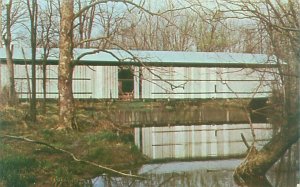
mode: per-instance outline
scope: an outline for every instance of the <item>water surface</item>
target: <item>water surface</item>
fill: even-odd
[[[144,165],[139,169],[138,174],[146,177],[150,180],[140,180],[123,177],[113,177],[105,175],[94,178],[92,181],[94,187],[119,187],[123,186],[140,187],[184,187],[233,187],[237,186],[233,180],[233,174],[234,170],[242,161],[242,159],[228,159],[226,160],[193,161],[191,162],[171,162],[155,164],[148,164]],[[297,181],[299,181],[299,168],[295,167],[288,167],[288,159],[284,159],[280,161],[268,172],[267,177],[274,187],[292,187],[297,185]]]

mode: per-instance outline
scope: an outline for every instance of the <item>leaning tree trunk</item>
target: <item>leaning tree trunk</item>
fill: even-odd
[[[61,12],[60,35],[60,44],[59,42],[60,54],[58,72],[58,78],[59,100],[59,129],[74,129],[74,102],[72,90],[72,80],[73,66],[72,62],[73,54],[73,19],[74,15],[73,10],[73,0],[63,0],[61,3]]]
[[[287,149],[291,147],[291,145],[297,142],[299,138],[299,133],[298,129],[299,121],[298,122],[299,113],[289,118],[288,123],[282,127],[282,130],[271,139],[269,143],[268,143],[258,152],[253,145],[250,149],[248,154],[243,163],[239,165],[236,169],[234,173],[234,179],[237,184],[241,186],[258,187],[267,187],[271,185],[265,176],[266,173],[279,158],[285,153]]]

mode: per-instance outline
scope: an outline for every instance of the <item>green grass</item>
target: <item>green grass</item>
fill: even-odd
[[[13,125],[14,125],[14,122],[5,120],[2,120],[0,117],[0,130],[3,130],[9,128]]]
[[[49,140],[50,139],[54,136],[55,132],[54,134],[54,131],[47,129],[43,129],[41,132],[41,134],[44,138]]]
[[[28,186],[35,183],[36,179],[37,178],[33,175],[32,175],[31,171],[38,168],[39,164],[37,160],[31,157],[24,156],[18,155],[14,155],[16,156],[9,156],[5,157],[0,160],[0,179],[4,182],[6,186],[17,187],[21,187]]]
[[[86,139],[89,145],[90,144],[96,144],[94,143],[102,141],[113,142],[132,143],[134,143],[134,136],[131,134],[126,133],[122,134],[120,134],[110,131],[102,131],[97,133],[90,135],[92,134],[86,135]]]
[[[95,161],[99,162],[99,161],[106,164],[111,164],[113,163],[113,159],[112,157],[113,153],[111,149],[103,147],[96,147],[89,150],[87,156],[86,154],[86,159],[91,161]]]
[[[105,131],[89,136],[88,137],[88,142],[90,143],[94,143],[98,141],[117,141],[119,138],[117,134],[109,131]]]

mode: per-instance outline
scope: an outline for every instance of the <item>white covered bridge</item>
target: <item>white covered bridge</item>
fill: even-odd
[[[278,81],[277,65],[274,56],[270,56],[262,54],[226,53],[204,52],[149,51],[132,51],[110,50],[94,53],[94,49],[74,49],[74,62],[76,65],[73,74],[73,92],[75,98],[92,98],[97,99],[114,98],[139,99],[143,98],[148,99],[173,98],[178,99],[191,98],[249,98],[268,97],[271,91],[274,81]],[[46,81],[46,94],[47,98],[58,98],[58,72],[57,74],[59,49],[51,49],[49,56],[46,62],[46,76],[44,77],[42,71],[43,55],[43,49],[37,49],[37,98],[42,98],[44,92],[42,83],[43,77]],[[23,49],[15,48],[13,52],[13,60],[15,64],[15,86],[20,98],[29,98],[29,93],[31,74],[31,49],[27,48]],[[8,73],[6,65],[6,61],[5,48],[0,49],[0,70],[1,74],[0,86],[3,87],[8,84]],[[76,59],[83,54],[87,54],[78,60]]]

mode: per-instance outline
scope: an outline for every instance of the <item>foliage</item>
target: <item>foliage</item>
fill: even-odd
[[[93,148],[90,150],[89,151],[86,157],[87,157],[88,160],[99,160],[100,158],[101,162],[110,164],[112,163],[112,159],[111,154],[112,154],[112,150],[107,148],[101,147],[95,147],[97,148]]]
[[[56,169],[55,172],[54,182],[55,186],[80,186],[80,181],[74,179],[73,174],[68,170],[69,169],[64,167],[60,167]]]
[[[107,141],[111,142],[114,141],[118,141],[126,143],[133,143],[134,139],[133,135],[131,134],[121,134],[110,131],[101,131],[101,132],[91,135],[87,135],[87,139],[89,144],[92,144],[98,141]]]
[[[130,147],[132,153],[135,154],[140,154],[141,153],[138,147],[134,144],[133,143]]]
[[[53,137],[55,133],[54,132],[54,131],[47,129],[43,129],[41,132],[41,133],[45,139],[51,139],[51,137]]]
[[[0,179],[5,182],[6,186],[19,187],[29,186],[31,184],[35,183],[36,179],[36,177],[29,172],[31,171],[39,166],[39,164],[37,160],[33,158],[19,155],[14,155],[16,156],[8,156],[0,160]]]
[[[115,141],[119,139],[117,138],[119,138],[117,134],[109,131],[104,131],[102,132],[88,136],[88,141],[90,144],[94,143],[98,141]]]
[[[17,124],[17,122],[19,122],[23,120],[25,120],[26,116],[26,110],[21,109],[21,107],[15,108],[14,107],[2,106],[1,110],[0,111],[0,118],[2,121],[6,121],[6,123],[12,123]],[[27,110],[27,107],[24,107],[24,109],[26,108]]]

